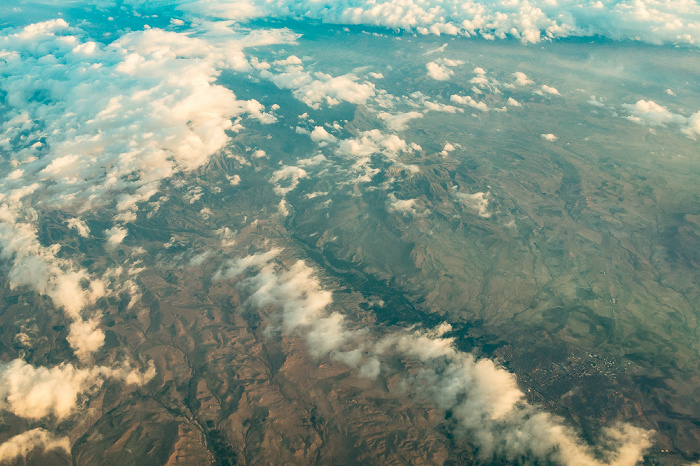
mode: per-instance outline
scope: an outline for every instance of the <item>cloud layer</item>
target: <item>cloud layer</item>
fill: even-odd
[[[422,34],[476,36],[489,39],[513,37],[527,43],[534,43],[550,38],[599,35],[612,39],[640,40],[655,44],[668,42],[695,45],[700,44],[700,4],[689,0],[666,2],[654,0],[605,0],[582,2],[571,0],[480,1],[440,0],[409,1],[403,0],[303,0],[299,1],[283,0],[215,1],[185,1],[181,7],[190,13],[240,20],[272,16],[317,19],[328,23],[370,25],[414,31]]]
[[[0,39],[5,64],[0,85],[10,106],[3,123],[1,137],[7,150],[12,150],[17,171],[5,185],[38,183],[46,204],[83,211],[116,200],[116,206],[126,220],[132,219],[138,203],[149,199],[158,190],[159,182],[179,171],[190,171],[201,166],[230,140],[225,131],[232,128],[231,118],[245,113],[265,123],[276,121],[257,101],[239,101],[232,91],[214,83],[221,69],[247,70],[250,66],[242,51],[246,41],[229,39],[218,42],[162,30],[151,29],[128,34],[108,46],[81,40],[65,22],[61,19],[32,25]]]

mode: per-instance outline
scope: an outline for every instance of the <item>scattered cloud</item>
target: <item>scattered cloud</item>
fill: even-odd
[[[469,82],[478,86],[481,87],[487,86],[489,83],[489,81],[485,74],[481,74],[477,73],[476,77],[471,78]]]
[[[315,142],[322,146],[327,144],[336,142],[337,138],[329,133],[326,129],[321,126],[316,126],[310,134],[311,139]]]
[[[71,228],[76,230],[81,237],[87,238],[90,233],[90,229],[84,221],[77,218],[72,218],[68,220],[67,225]]]
[[[489,218],[494,214],[488,210],[489,204],[489,193],[480,192],[472,193],[472,194],[458,191],[457,187],[453,187],[453,196],[461,203],[480,217],[485,218]]]
[[[64,364],[50,368],[32,366],[21,360],[17,359],[0,366],[0,407],[20,417],[28,419],[39,419],[51,416],[59,420],[66,419],[74,413],[79,406],[80,397],[98,388],[108,379],[115,379],[130,385],[143,385],[152,379],[156,373],[152,362],[144,373],[133,369],[128,364],[118,367],[93,366],[89,368],[80,369],[70,364]]]
[[[357,104],[363,104],[371,97],[375,95],[375,85],[369,81],[359,82],[359,78],[354,74],[350,73],[339,76],[334,76],[321,72],[309,72],[304,69],[302,61],[296,57],[292,56],[282,61],[274,62],[279,71],[274,73],[268,70],[261,70],[260,76],[271,81],[280,88],[291,90],[293,96],[313,109],[319,109],[323,103],[329,106],[337,105],[342,101]]]
[[[399,213],[404,216],[408,216],[415,217],[420,215],[424,215],[428,211],[425,211],[419,214],[417,208],[417,199],[398,199],[394,193],[390,193],[388,196],[387,205],[387,212],[392,213],[394,212]]]
[[[449,67],[456,67],[464,64],[465,61],[445,58],[441,58],[426,64],[427,75],[433,79],[441,81],[446,81],[450,79],[450,77],[454,75],[454,71]]]
[[[326,310],[332,300],[330,292],[322,289],[318,280],[314,275],[314,271],[302,261],[298,261],[288,270],[278,273],[274,264],[268,263],[281,252],[278,248],[263,254],[248,256],[237,261],[231,261],[218,273],[217,277],[231,279],[237,277],[249,269],[257,270],[257,274],[241,281],[240,286],[249,292],[248,304],[259,308],[274,306],[281,308],[281,329],[286,332],[302,334],[308,342],[314,356],[319,357],[338,352],[352,333],[344,326],[344,317],[338,313],[327,314]]]
[[[67,213],[69,227],[84,238],[91,234],[82,216],[98,207],[112,209],[118,222],[133,221],[141,203],[158,193],[161,181],[180,171],[186,172],[199,168],[230,141],[227,132],[233,129],[232,118],[246,115],[265,124],[276,120],[257,100],[238,100],[232,91],[214,83],[221,70],[247,71],[251,68],[242,50],[266,42],[291,42],[295,36],[287,35],[264,37],[259,34],[221,36],[214,42],[187,34],[154,29],[128,33],[109,45],[91,42],[61,18],[2,33],[0,41],[4,62],[0,87],[6,105],[0,135],[17,169],[0,181],[0,256],[11,265],[8,276],[11,287],[27,286],[48,297],[73,321],[69,342],[81,359],[100,348],[103,336],[92,317],[83,318],[97,299],[119,290],[108,290],[109,283],[93,276],[58,253],[59,245],[41,245],[37,236],[36,204]],[[106,231],[106,248],[116,248],[128,233],[126,229],[115,225]]]
[[[277,60],[273,62],[274,65],[281,66],[297,65],[301,65],[304,63],[301,59],[294,55],[290,55],[285,59],[281,60]]]
[[[443,45],[434,49],[429,50],[422,55],[426,56],[424,55],[429,55],[437,53],[441,53],[444,52],[448,45],[448,43],[444,43]]]
[[[559,138],[553,134],[549,133],[547,134],[541,134],[541,138],[547,141],[553,142],[557,140]]]
[[[448,67],[434,62],[430,62],[426,64],[427,74],[431,79],[442,81],[446,81],[455,73]]]
[[[488,106],[483,102],[479,102],[475,100],[470,96],[461,96],[455,94],[450,97],[450,101],[464,105],[467,105],[481,111],[485,112],[489,110]]]
[[[189,265],[193,267],[199,267],[203,265],[209,258],[213,253],[210,249],[199,254],[193,255],[189,262]]]
[[[385,120],[389,128],[395,131],[400,131],[406,129],[410,121],[416,119],[423,118],[423,113],[414,111],[406,112],[407,113],[392,114],[385,112],[379,112],[378,115],[381,119]]]
[[[668,108],[650,100],[649,101],[641,99],[634,104],[622,104],[622,109],[629,114],[626,118],[636,123],[653,127],[659,127],[676,126],[689,137],[695,139],[700,135],[700,111],[693,114],[688,117],[672,112]]]
[[[442,151],[440,153],[443,157],[447,156],[449,153],[450,152],[457,150],[456,149],[455,145],[452,144],[448,142],[449,143],[445,143],[445,144]]]
[[[132,277],[141,269],[135,267],[90,274],[59,249],[60,245],[39,242],[37,210],[52,209],[63,213],[75,235],[86,238],[91,234],[84,217],[99,208],[114,215],[115,225],[105,231],[105,249],[117,248],[128,232],[121,224],[135,220],[142,204],[160,192],[161,182],[180,172],[190,172],[203,166],[230,141],[231,133],[242,131],[243,117],[267,125],[278,119],[256,100],[239,100],[233,92],[215,82],[222,70],[249,72],[261,62],[247,59],[244,50],[248,47],[293,42],[297,36],[285,30],[240,32],[201,24],[199,34],[172,32],[153,28],[124,34],[110,45],[91,41],[61,18],[0,33],[0,47],[3,64],[0,85],[4,105],[0,131],[0,143],[10,156],[12,169],[0,182],[0,258],[8,264],[6,277],[10,288],[28,287],[49,298],[71,323],[67,340],[83,367],[64,364],[49,368],[32,366],[19,359],[0,366],[0,406],[21,417],[37,419],[49,416],[60,420],[69,417],[81,405],[81,400],[111,378],[136,386],[147,382],[156,372],[152,364],[143,373],[122,362],[110,367],[93,365],[92,356],[103,346],[105,335],[99,327],[100,315],[93,307],[98,299],[124,292],[132,296],[130,307],[138,296],[138,288]],[[188,190],[191,203],[202,196],[202,190]],[[17,439],[29,442],[43,439],[36,436]],[[3,445],[9,453],[16,443]],[[24,344],[32,344],[25,333]]]
[[[699,111],[687,118],[687,125],[681,130],[685,133],[690,137],[694,138],[700,135],[700,111]]]
[[[294,166],[284,166],[284,167],[274,172],[270,180],[271,183],[276,184],[274,190],[279,195],[284,196],[298,186],[300,180],[309,176],[304,169]],[[282,181],[287,181],[287,185],[283,186],[279,183]]]
[[[68,437],[57,437],[46,430],[41,428],[36,428],[15,436],[0,444],[0,462],[14,462],[25,458],[32,451],[38,449],[46,451],[57,450],[61,450],[70,456],[70,441]]]
[[[511,97],[509,97],[507,103],[509,105],[514,107],[518,107],[522,106],[522,104],[513,98]]]
[[[283,216],[289,216],[290,214],[288,206],[286,199],[281,199],[277,206],[278,213]]]
[[[447,104],[440,103],[427,100],[424,100],[423,103],[427,110],[448,113],[463,113],[464,111],[463,109]]]
[[[339,142],[338,148],[338,152],[343,155],[358,157],[364,157],[376,154],[381,153],[393,160],[398,153],[408,151],[409,147],[405,141],[396,135],[383,133],[379,130],[375,129],[360,133],[358,137],[350,139],[345,139]]]
[[[665,126],[670,124],[681,125],[686,124],[686,118],[681,115],[673,113],[663,106],[658,104],[653,101],[640,100],[633,104],[622,104],[622,108],[629,114],[626,118],[637,123],[652,126]]]
[[[412,171],[411,167],[400,162],[400,154],[422,149],[416,144],[409,144],[395,134],[389,134],[375,129],[367,131],[360,132],[356,137],[340,140],[335,153],[352,164],[348,171],[355,177],[350,183],[363,183],[370,182],[375,175],[380,172],[380,168],[373,166],[377,160],[375,156],[380,156],[382,164],[389,163]]]
[[[512,75],[516,78],[515,83],[515,84],[519,86],[523,86],[531,84],[534,84],[534,81],[530,80],[525,73],[521,72],[516,72]]]
[[[328,161],[328,160],[322,153],[318,153],[311,157],[303,159],[297,159],[297,165],[301,167],[316,166]]]
[[[547,85],[542,85],[541,88],[543,92],[554,95],[560,95],[559,91],[555,88]]]
[[[115,226],[105,231],[106,239],[108,249],[114,249],[118,247],[122,242],[128,233],[128,229]]]
[[[325,192],[318,191],[314,192],[305,194],[305,197],[309,199],[312,199],[323,196],[327,196],[329,193],[330,192]]]
[[[104,332],[99,328],[99,315],[96,314],[87,320],[79,319],[71,323],[70,330],[67,340],[70,345],[74,350],[75,355],[82,360],[86,360],[103,346],[105,337]]]
[[[590,105],[597,107],[605,107],[605,103],[602,101],[605,99],[601,98],[599,101],[594,94],[593,94],[587,102]]]
[[[11,261],[12,265],[8,274],[10,288],[28,286],[43,295],[50,297],[57,308],[62,309],[68,318],[74,321],[82,321],[81,311],[107,294],[105,282],[98,278],[92,277],[84,270],[77,267],[68,260],[57,256],[58,247],[45,247],[39,242],[35,225],[21,221],[20,205],[14,204],[12,209],[8,204],[2,204],[2,196],[0,193],[0,258]],[[70,344],[77,352],[82,352],[80,340],[74,339]]]

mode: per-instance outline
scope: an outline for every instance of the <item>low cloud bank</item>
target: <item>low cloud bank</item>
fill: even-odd
[[[225,1],[221,0],[191,1],[181,2],[181,8],[193,14],[238,20],[246,20],[264,17],[276,17],[309,18],[335,24],[367,25],[414,31],[420,34],[478,36],[488,39],[516,38],[525,43],[536,43],[543,40],[574,36],[601,36],[611,39],[639,40],[654,44],[673,43],[700,45],[700,4],[691,1],[661,2],[654,0],[607,0],[580,2],[573,0],[534,0],[514,2],[491,0],[431,0],[417,1],[395,0],[272,0]]]
[[[395,371],[387,362],[395,358],[415,360],[419,365],[417,372],[401,373],[406,389],[427,397],[441,409],[451,411],[459,426],[478,449],[479,458],[486,461],[495,457],[512,461],[527,459],[550,461],[571,465],[632,465],[640,461],[644,452],[651,444],[651,432],[624,423],[604,429],[598,445],[588,445],[580,439],[574,430],[563,424],[563,420],[527,403],[514,375],[490,360],[457,350],[453,339],[444,336],[452,329],[447,323],[432,331],[412,328],[380,335],[370,329],[357,330],[350,328],[343,313],[328,311],[333,299],[331,292],[323,288],[313,269],[300,260],[286,270],[273,262],[280,249],[230,261],[217,273],[217,279],[240,279],[239,286],[248,293],[247,305],[261,308],[278,307],[279,329],[288,334],[297,334],[307,341],[311,354],[318,358],[328,357],[358,368],[358,376],[373,378]],[[241,278],[246,272],[252,275]]]

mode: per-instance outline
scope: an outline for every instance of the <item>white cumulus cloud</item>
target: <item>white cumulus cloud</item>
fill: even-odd
[[[640,100],[633,104],[622,104],[622,108],[629,114],[628,119],[637,123],[644,124],[651,126],[665,126],[669,124],[673,124],[682,125],[686,123],[686,119],[683,115],[676,114],[670,111],[665,107],[653,101]]]
[[[70,440],[66,437],[59,437],[52,434],[46,430],[41,428],[36,428],[17,435],[0,444],[0,462],[11,462],[25,458],[32,450],[39,449],[46,451],[57,450],[63,450],[66,454],[70,454]]]
[[[324,145],[329,143],[333,143],[337,141],[337,138],[329,133],[326,129],[321,126],[316,126],[312,132],[311,131],[310,137],[312,140],[320,145]]]
[[[554,95],[560,95],[559,91],[555,88],[551,86],[546,85],[542,85],[541,88],[543,92]]]
[[[406,129],[408,126],[410,121],[416,119],[423,118],[423,113],[412,111],[410,112],[401,113],[397,114],[393,114],[386,112],[379,112],[378,116],[386,122],[389,128],[395,131],[400,131]]]
[[[0,366],[0,407],[20,417],[31,419],[39,419],[52,416],[59,420],[65,419],[73,414],[79,406],[80,397],[98,388],[106,379],[118,379],[129,385],[143,385],[152,379],[156,372],[153,364],[143,373],[126,365],[116,368],[97,366],[81,369],[69,364],[64,364],[50,368],[32,366],[21,360],[17,359]]]
[[[515,84],[519,86],[524,86],[530,84],[534,84],[534,81],[530,80],[525,73],[521,72],[516,72],[512,75],[516,78],[515,83]]]
[[[218,276],[240,280],[238,286],[249,294],[245,304],[259,308],[278,308],[279,328],[288,335],[296,334],[306,340],[312,355],[318,358],[328,357],[358,369],[358,376],[373,379],[385,374],[389,377],[401,377],[405,388],[426,397],[440,409],[451,411],[460,428],[469,431],[469,440],[478,446],[480,459],[486,462],[498,458],[509,461],[516,461],[524,456],[556,463],[631,466],[637,463],[650,445],[650,432],[625,424],[620,424],[603,429],[600,443],[602,447],[587,445],[561,419],[527,403],[514,375],[490,360],[459,351],[455,346],[454,339],[444,336],[452,328],[444,323],[434,330],[409,329],[392,331],[379,336],[370,328],[352,329],[343,313],[331,311],[332,293],[323,288],[313,269],[300,260],[287,269],[278,267],[272,260],[282,251],[276,250],[261,254],[249,256],[229,262]],[[388,362],[395,357],[411,360],[414,370],[410,373],[396,369]]]
[[[414,31],[420,34],[478,36],[491,40],[509,38],[515,38],[525,43],[534,43],[553,38],[599,35],[611,39],[623,39],[640,40],[651,43],[678,43],[694,45],[700,44],[700,4],[692,1],[663,2],[655,0],[634,0],[582,2],[571,0],[537,0],[523,1],[471,0],[426,0],[420,1],[388,0],[280,0],[273,2],[264,0],[232,1],[231,0],[185,1],[183,7],[194,13],[237,20],[267,17],[311,18],[334,24],[361,24]]]
[[[462,96],[455,94],[450,97],[450,101],[464,105],[467,105],[481,111],[485,112],[489,110],[488,106],[483,102],[477,101],[470,96]]]
[[[629,114],[626,118],[636,123],[654,127],[676,126],[684,133],[691,138],[696,139],[700,132],[700,111],[697,112],[687,117],[683,115],[672,112],[668,108],[650,100],[649,101],[641,99],[634,104],[622,104],[622,109]]]
[[[480,192],[472,193],[467,193],[459,191],[455,186],[453,192],[454,197],[462,204],[482,218],[489,218],[494,214],[488,210],[489,205],[489,193]]]
[[[280,88],[291,90],[293,96],[312,108],[319,109],[323,103],[329,106],[337,105],[342,101],[357,104],[363,104],[371,97],[375,95],[375,85],[369,81],[359,82],[359,77],[351,73],[339,76],[334,76],[321,72],[312,72],[305,70],[301,61],[287,59],[276,63],[279,71],[274,73],[268,70],[264,70],[260,73],[263,78],[268,79]]]
[[[464,63],[463,61],[446,59],[441,59],[426,64],[427,74],[431,79],[442,81],[446,81],[450,79],[450,77],[454,75],[454,71],[450,67],[458,66]]]
[[[276,184],[274,189],[277,194],[283,196],[297,187],[301,179],[309,177],[307,173],[304,169],[294,166],[285,166],[274,172],[270,180],[271,183]],[[287,181],[287,185],[283,186],[279,183],[282,181]]]

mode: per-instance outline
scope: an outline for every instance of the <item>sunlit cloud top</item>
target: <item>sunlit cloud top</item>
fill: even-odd
[[[668,1],[648,0],[632,0],[618,1],[604,0],[581,2],[570,0],[505,0],[501,1],[421,0],[303,0],[299,1],[281,0],[183,0],[179,7],[192,14],[211,16],[241,21],[264,17],[310,19],[337,24],[377,26],[411,31],[422,34],[465,36],[479,36],[487,39],[514,38],[526,43],[536,43],[544,40],[575,36],[600,36],[614,40],[627,39],[657,44],[670,43],[697,45],[700,41],[700,4],[691,0]],[[144,4],[137,0],[132,0],[134,6]]]

